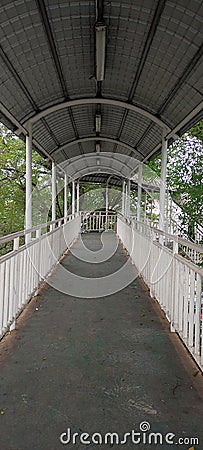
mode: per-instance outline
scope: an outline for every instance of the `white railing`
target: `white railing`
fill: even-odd
[[[73,218],[72,215],[68,217],[37,226],[29,230],[25,230],[0,238],[0,246],[11,243],[12,247],[12,251],[0,257],[0,338],[4,335],[7,330],[11,330],[15,328],[15,320],[38,288],[40,283],[47,277],[52,269],[66,250],[77,236],[80,230],[80,217]],[[25,241],[27,235],[32,236],[30,241],[26,246]]]
[[[167,234],[157,229],[153,229],[149,226],[143,223],[139,223],[133,220],[127,220],[118,216],[117,229],[118,235],[131,257],[133,262],[149,288],[151,296],[157,299],[167,318],[171,325],[171,331],[177,332],[203,371],[203,334],[202,330],[203,320],[203,270],[188,259],[179,254],[180,249],[185,245],[199,254],[203,252],[203,247],[185,241],[177,236]]]
[[[106,230],[114,230],[115,224],[117,220],[117,214],[112,214],[109,210],[108,213],[107,213],[99,211],[95,211],[90,213],[86,212],[81,213],[81,217],[82,225],[81,224],[82,231],[98,231],[100,232]]]

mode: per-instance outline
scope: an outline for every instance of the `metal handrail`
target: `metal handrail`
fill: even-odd
[[[191,249],[201,253],[203,253],[203,246],[199,244],[193,243],[191,241],[184,239],[177,235],[173,235],[169,233],[159,229],[160,228],[153,227],[153,225],[149,225],[143,222],[135,220],[136,219],[127,218],[121,214],[119,212],[119,218],[121,215],[121,218],[125,220],[129,225],[132,223],[132,220],[138,224],[145,227],[154,232],[161,235],[162,236],[166,237],[167,239],[175,241],[175,242],[184,246],[190,247]]]
[[[70,220],[72,219],[72,215],[69,215],[69,216],[54,220],[55,221],[50,221],[46,223],[43,223],[39,225],[35,226],[30,229],[25,230],[21,230],[2,237],[0,239],[0,245],[14,240],[14,239],[26,236],[26,235],[46,227],[55,225],[59,223],[60,222],[64,223],[65,220]]]

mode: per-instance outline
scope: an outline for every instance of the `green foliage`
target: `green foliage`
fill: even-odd
[[[168,149],[167,166],[167,183],[169,191],[175,201],[181,206],[183,214],[180,218],[184,227],[185,224],[189,225],[190,229],[193,229],[196,222],[202,223],[203,217],[203,152],[202,143],[195,136],[191,138],[191,134],[194,134],[196,128],[194,127],[191,133],[186,134],[180,139],[174,142]],[[160,177],[161,169],[161,159],[160,155],[150,162],[150,166]],[[199,130],[202,129],[199,125]]]
[[[194,137],[195,137],[203,143],[203,120],[200,121],[194,126],[189,130],[189,136]]]
[[[25,202],[26,180],[25,153],[25,143],[14,135],[4,126],[0,123],[0,236],[12,233],[20,230],[24,228]],[[33,174],[32,183],[36,199],[38,196],[39,206],[37,209],[38,213],[43,204],[43,200],[47,195],[47,189],[50,190],[43,181],[49,172],[44,160],[37,152],[33,151]],[[48,211],[48,216],[50,220],[50,211]],[[36,213],[36,208],[34,213]]]
[[[83,182],[85,183],[80,184],[80,209],[84,211],[88,211],[105,210],[106,206],[106,185],[96,184],[98,183]],[[113,187],[109,186],[108,192],[109,210],[121,210],[121,190]]]

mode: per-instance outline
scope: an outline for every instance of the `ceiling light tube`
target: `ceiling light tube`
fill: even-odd
[[[95,123],[96,127],[96,133],[100,133],[101,131],[101,114],[96,114],[96,116],[95,120],[96,124]]]
[[[96,163],[99,167],[100,163],[100,159],[98,157],[96,160]]]
[[[104,80],[105,60],[106,40],[106,26],[105,24],[101,22],[97,22],[95,26],[96,42],[96,80],[98,81],[102,81]]]

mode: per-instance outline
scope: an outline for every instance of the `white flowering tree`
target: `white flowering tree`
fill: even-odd
[[[203,146],[202,142],[203,132],[203,123],[199,123],[198,127],[194,127],[191,132],[186,134],[180,139],[174,142],[168,149],[167,170],[167,183],[168,189],[173,199],[181,206],[182,212],[181,216],[179,218],[183,229],[187,224],[188,231],[191,238],[194,236],[194,227],[196,223],[203,224]],[[159,156],[150,162],[150,167],[160,175],[160,170],[161,160]],[[193,134],[198,131],[198,138]]]

